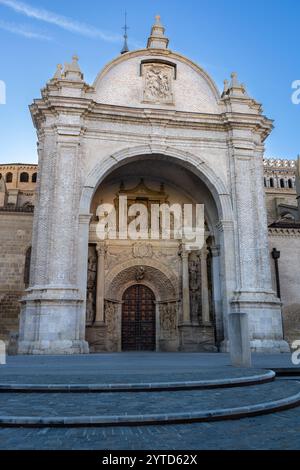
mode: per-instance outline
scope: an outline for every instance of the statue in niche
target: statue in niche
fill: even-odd
[[[95,246],[89,246],[88,265],[87,288],[86,314],[86,321],[87,325],[91,325],[95,322],[96,308],[96,289],[97,267],[97,256]]]
[[[199,323],[201,319],[202,310],[201,279],[201,256],[199,252],[192,252],[189,257],[189,273],[190,295],[190,299],[191,319],[193,323]]]

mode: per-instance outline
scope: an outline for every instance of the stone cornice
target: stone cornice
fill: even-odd
[[[90,99],[77,97],[48,96],[47,98],[35,100],[30,108],[35,126],[38,129],[44,124],[47,117],[58,118],[60,114],[67,114],[75,117],[77,116],[86,121],[105,121],[118,123],[139,124],[148,124],[169,127],[177,127],[191,129],[195,129],[214,130],[224,132],[234,129],[249,129],[253,132],[259,133],[263,141],[268,136],[273,127],[273,122],[261,114],[235,113],[229,112],[218,114],[193,113],[171,110],[144,108],[136,108],[102,104],[97,103]]]
[[[300,238],[300,229],[296,228],[268,228],[268,232],[270,236],[284,237],[288,236],[293,237]]]

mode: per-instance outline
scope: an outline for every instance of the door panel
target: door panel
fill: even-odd
[[[151,351],[155,350],[155,339],[156,329],[155,325],[156,321],[155,316],[155,297],[152,291],[147,287],[143,285],[135,285],[126,290],[123,297],[122,318],[122,350],[127,351]]]

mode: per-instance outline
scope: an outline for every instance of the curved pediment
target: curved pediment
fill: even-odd
[[[105,104],[138,108],[149,108],[162,109],[186,112],[217,114],[221,113],[220,94],[213,81],[204,70],[185,57],[165,49],[145,49],[124,54],[108,64],[98,76],[94,84],[97,102]]]

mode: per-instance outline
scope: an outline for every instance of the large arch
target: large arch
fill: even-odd
[[[98,187],[109,173],[117,168],[135,160],[149,156],[159,155],[159,156],[172,159],[180,165],[188,169],[202,180],[206,185],[212,194],[218,209],[219,219],[225,221],[233,221],[233,215],[230,194],[229,190],[221,179],[206,162],[197,156],[189,152],[172,147],[161,145],[149,145],[139,146],[124,149],[115,153],[100,161],[96,165],[90,172],[87,177],[81,195],[79,215],[86,215],[90,213],[90,207],[93,196]]]
[[[236,285],[236,276],[238,275],[235,245],[236,241],[234,235],[234,219],[230,193],[224,182],[205,161],[192,153],[168,146],[151,144],[123,149],[98,162],[88,175],[82,191],[79,210],[80,244],[78,252],[78,276],[83,298],[85,298],[85,292],[87,267],[90,213],[92,199],[102,182],[115,170],[130,163],[145,158],[158,158],[171,161],[188,170],[199,178],[211,194],[216,206],[218,221],[215,226],[215,230],[218,234],[218,244],[213,251],[213,272],[214,294],[215,316],[218,320],[220,336],[227,336],[227,314],[230,310],[230,305]],[[85,305],[82,317],[85,316]],[[111,276],[113,281],[113,272]]]

